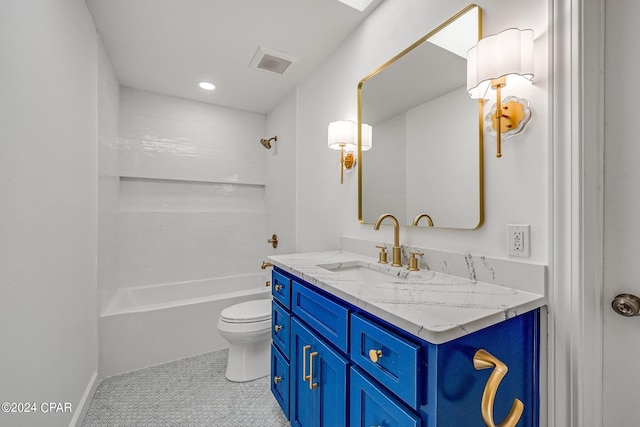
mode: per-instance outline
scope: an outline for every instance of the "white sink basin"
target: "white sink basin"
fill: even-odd
[[[340,274],[340,279],[348,281],[352,281],[366,283],[378,283],[402,280],[394,274],[376,270],[363,263],[356,262],[354,263],[345,263],[334,265],[330,264],[317,266]]]

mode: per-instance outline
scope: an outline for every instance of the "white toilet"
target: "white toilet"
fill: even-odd
[[[225,308],[222,312],[217,327],[222,337],[230,344],[226,374],[226,378],[231,381],[238,382],[250,381],[270,374],[271,313],[272,309],[271,298],[244,302]]]

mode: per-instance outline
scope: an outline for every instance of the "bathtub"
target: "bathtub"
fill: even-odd
[[[269,278],[269,273],[258,273],[183,282],[119,289],[99,319],[100,337],[100,365],[102,378],[229,347],[227,342],[218,334],[217,322],[222,310],[231,305],[250,300],[271,298],[270,288],[265,285]]]

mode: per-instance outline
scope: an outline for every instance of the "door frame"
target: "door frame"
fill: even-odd
[[[550,4],[552,16],[552,63],[550,72],[553,77],[551,87],[552,123],[550,127],[551,155],[549,252],[550,256],[548,383],[548,426],[602,427],[603,261],[604,103],[604,0],[552,0]]]

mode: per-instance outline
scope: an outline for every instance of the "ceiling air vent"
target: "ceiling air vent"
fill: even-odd
[[[259,46],[254,56],[249,65],[249,67],[276,74],[282,75],[289,67],[292,63],[299,59],[287,54]]]

